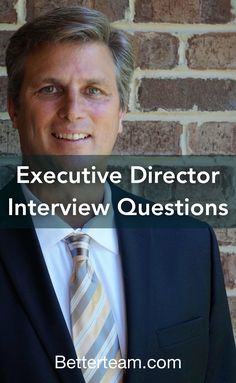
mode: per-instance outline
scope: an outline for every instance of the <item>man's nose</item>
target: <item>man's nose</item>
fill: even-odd
[[[83,96],[75,92],[76,93],[66,94],[63,99],[58,112],[59,117],[67,120],[71,122],[73,122],[79,119],[84,118],[86,114],[85,101],[83,98]]]

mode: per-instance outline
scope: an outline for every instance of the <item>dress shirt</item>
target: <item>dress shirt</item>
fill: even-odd
[[[62,220],[57,216],[50,216],[49,220],[53,220],[49,226],[52,227],[52,222],[55,222],[55,228],[46,228],[43,223],[47,217],[38,215],[32,217],[35,229],[49,274],[52,283],[68,329],[71,332],[69,289],[70,279],[72,273],[73,261],[64,239],[69,234],[87,233],[91,238],[89,256],[97,275],[100,279],[104,287],[113,312],[120,344],[122,356],[126,357],[126,320],[124,290],[122,272],[121,260],[118,245],[117,234],[114,228],[114,214],[111,201],[111,190],[109,185],[105,183],[104,204],[110,203],[109,213],[105,216],[100,217],[96,216],[91,219],[81,228],[73,228],[64,222],[62,226],[58,223]],[[40,202],[25,185],[21,185],[27,202],[31,200],[39,204]],[[106,220],[106,225],[101,226],[100,219]]]

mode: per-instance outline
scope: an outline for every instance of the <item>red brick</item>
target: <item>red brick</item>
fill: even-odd
[[[236,333],[236,297],[228,297],[228,301],[231,315],[232,324],[234,332]]]
[[[9,39],[13,33],[14,32],[2,31],[0,33],[0,65],[3,66],[5,65],[5,58],[6,48],[8,44]]]
[[[236,123],[230,123],[224,122],[220,123],[214,122],[203,123],[200,127],[193,123],[188,125],[187,136],[187,141],[189,154],[203,154],[207,155],[212,154],[236,154]]]
[[[236,288],[236,254],[234,253],[222,253],[221,256],[221,258],[223,270],[225,282],[225,284],[228,289],[232,289]]]
[[[136,60],[136,66],[142,69],[156,69],[160,68],[165,69],[170,69],[174,67],[178,64],[178,49],[179,41],[176,37],[171,35],[167,33],[158,33],[150,32],[148,33],[136,33],[133,39],[133,43]]]
[[[231,0],[198,0],[200,1],[201,11],[201,22],[212,24],[217,23],[226,23],[232,20],[234,17],[231,12]]]
[[[3,23],[15,23],[17,20],[17,16],[16,11],[14,7],[16,4],[17,0],[3,0],[5,1],[1,1],[0,10],[0,22]]]
[[[125,17],[125,11],[128,9],[129,5],[129,0],[121,0],[117,1],[111,0],[94,0],[92,3],[92,8],[94,8],[102,12],[108,16],[109,20],[113,21],[118,20],[124,19]]]
[[[0,121],[0,153],[17,154],[21,153],[20,152],[20,148],[18,131],[15,129],[13,129],[10,121]]]
[[[189,48],[187,52],[187,56],[188,66],[193,69],[236,69],[236,33],[212,33],[210,34],[196,35],[188,40]]]
[[[224,246],[232,245],[235,246],[236,244],[236,230],[235,228],[232,228],[228,229],[215,229],[215,231],[219,245]]]
[[[142,79],[138,92],[138,101],[140,105],[140,110],[145,111],[152,111],[160,109],[171,110],[191,110],[196,108],[200,111],[236,110],[236,80],[200,79],[195,79],[187,78],[185,79]]]
[[[132,122],[126,121],[124,125],[123,133],[118,138],[114,151],[115,154],[144,154],[148,155],[155,154],[180,154],[180,136],[182,132],[182,127],[180,124],[173,122],[166,122],[144,121]]]
[[[227,23],[232,19],[231,8],[231,4],[230,0],[174,0],[176,1],[168,0],[136,0],[135,5],[135,22],[152,22],[187,23]]]
[[[36,17],[40,15],[44,14],[56,8],[66,6],[64,7],[73,6],[84,6],[90,8],[94,8],[97,10],[101,11],[106,14],[111,21],[123,19],[125,18],[125,12],[128,7],[128,0],[113,1],[109,0],[101,1],[103,0],[53,0],[49,2],[48,0],[27,0],[27,20],[31,20]]]
[[[7,108],[7,78],[5,77],[0,77],[0,112],[5,112]]]

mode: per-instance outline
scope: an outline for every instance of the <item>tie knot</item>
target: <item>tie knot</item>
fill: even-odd
[[[79,256],[81,256],[88,257],[89,249],[89,245],[90,239],[89,235],[85,234],[71,234],[65,238],[65,240],[68,246],[71,253],[72,257]]]

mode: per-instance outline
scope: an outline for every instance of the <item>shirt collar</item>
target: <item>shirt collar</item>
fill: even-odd
[[[104,198],[103,202],[105,206],[109,202],[110,206],[107,216],[95,216],[88,221],[82,228],[73,228],[58,216],[49,216],[45,217],[40,215],[32,216],[33,223],[41,246],[43,249],[47,249],[61,241],[67,236],[73,233],[79,234],[80,233],[87,233],[94,241],[116,254],[118,254],[118,243],[114,223],[114,212],[112,204],[112,198],[110,185],[105,182],[104,189]],[[25,184],[21,185],[27,204],[31,199],[37,204],[41,203],[39,199],[33,194]],[[47,225],[44,225],[46,221]],[[50,225],[47,224],[50,222]]]

